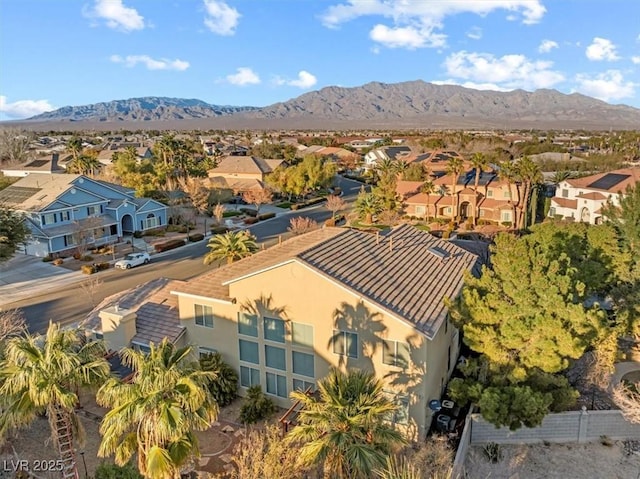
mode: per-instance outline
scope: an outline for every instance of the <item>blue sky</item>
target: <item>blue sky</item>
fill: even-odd
[[[419,79],[436,83],[450,83],[474,88],[500,90],[553,88],[565,93],[579,92],[615,104],[625,104],[640,108],[640,0],[173,0],[0,0],[0,120],[23,118],[60,107],[144,96],[194,97],[214,104],[264,106],[328,86],[358,86],[374,80],[389,83]]]

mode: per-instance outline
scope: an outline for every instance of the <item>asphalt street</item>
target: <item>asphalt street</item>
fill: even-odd
[[[24,313],[30,332],[43,332],[50,321],[66,324],[81,321],[100,301],[109,296],[162,276],[174,279],[188,280],[216,267],[216,265],[204,266],[202,258],[208,250],[204,240],[164,254],[159,258],[154,258],[151,264],[128,270],[109,270],[80,282],[36,293],[27,299],[8,304],[4,308],[18,308]],[[287,237],[291,218],[297,216],[309,217],[321,224],[332,215],[323,204],[307,209],[292,211],[267,221],[253,225],[249,230],[256,236],[258,243],[264,243],[268,246],[277,242],[279,236]],[[335,185],[342,187],[344,201],[349,205],[353,202],[363,184],[338,177]],[[98,287],[89,287],[92,280],[99,280]]]

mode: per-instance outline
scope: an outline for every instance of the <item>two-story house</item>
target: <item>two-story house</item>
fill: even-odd
[[[109,303],[104,311],[94,314],[94,326],[106,325],[107,331],[91,330],[117,342],[108,346],[113,349],[132,344],[144,350],[144,341],[153,336],[149,329],[162,330],[181,344],[193,344],[200,353],[218,351],[239,374],[240,395],[249,387],[258,384],[280,406],[287,408],[291,405],[289,397],[292,390],[311,388],[334,367],[372,371],[385,382],[385,391],[396,399],[400,409],[394,420],[413,438],[423,438],[429,429],[432,413],[428,406],[429,401],[440,398],[458,357],[460,336],[449,320],[444,300],[459,295],[465,271],[479,274],[480,261],[476,255],[407,224],[380,235],[346,229],[326,228],[293,238],[247,258],[204,274],[185,283],[166,283],[153,289],[156,296],[169,286],[177,302],[177,313],[168,301],[138,299],[147,309],[166,305],[166,310],[150,323],[146,317],[140,322],[128,298],[121,305]],[[124,336],[113,325],[126,324]],[[135,325],[144,325],[144,334],[137,330]]]
[[[125,234],[151,229],[167,224],[167,206],[152,199],[135,197],[134,190],[110,183],[75,174],[30,174],[0,192],[0,202],[17,211],[25,213],[27,223],[31,231],[31,237],[23,252],[29,255],[42,256],[70,253],[82,245],[98,245],[118,242]]]
[[[263,189],[265,186],[265,177],[283,164],[285,160],[279,159],[266,159],[250,156],[238,156],[231,155],[227,156],[223,156],[216,167],[208,171],[209,181],[209,185],[212,187],[229,189],[238,192]]]
[[[479,175],[478,190],[475,192],[475,170],[471,169],[458,176],[453,186],[452,175],[441,176],[433,181],[435,188],[431,194],[419,193],[404,199],[406,215],[422,218],[458,218],[461,222],[473,216],[474,203],[478,209],[476,215],[477,219],[499,223],[513,223],[513,206],[518,204],[519,194],[517,185],[508,183],[500,178],[498,173],[494,171],[484,171]]]
[[[548,215],[554,217],[593,224],[600,224],[603,220],[602,207],[610,200],[614,206],[619,206],[622,198],[627,187],[635,185],[640,182],[640,167],[622,169],[575,179],[568,179],[559,183],[555,195],[551,200],[551,204]]]

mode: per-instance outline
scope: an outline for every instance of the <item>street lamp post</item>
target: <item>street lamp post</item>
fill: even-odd
[[[85,479],[88,479],[88,472],[85,457],[85,451],[83,450],[81,451],[80,452],[80,456],[81,454],[84,469],[85,475]]]

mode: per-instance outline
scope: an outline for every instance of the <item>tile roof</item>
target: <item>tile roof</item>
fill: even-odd
[[[626,168],[584,177],[575,179],[569,179],[565,181],[571,185],[571,186],[579,188],[585,188],[593,190],[606,191],[613,193],[624,192],[627,186],[632,186],[640,182],[640,167],[635,168]],[[591,185],[606,177],[608,175],[623,175],[628,177],[617,183],[607,188],[600,188]]]
[[[209,171],[210,176],[221,176],[225,174],[237,174],[241,173],[264,174],[271,173],[274,168],[264,159],[251,156],[224,156],[221,159],[217,167]]]
[[[577,196],[577,198],[583,199],[594,200],[606,200],[607,198],[606,196],[601,193],[597,192],[591,192],[589,193],[584,193]]]
[[[403,225],[376,239],[376,235],[355,230],[332,228],[326,228],[299,236],[240,261],[205,274],[186,284],[174,289],[175,292],[230,301],[228,283],[241,277],[289,260],[301,261],[325,277],[344,286],[365,297],[393,315],[411,324],[430,338],[434,336],[446,314],[444,298],[457,296],[463,283],[463,272],[469,270],[479,274],[480,261],[477,256],[454,245],[408,225]],[[448,256],[445,260],[429,252],[432,247]]]
[[[577,200],[575,199],[571,199],[559,197],[555,197],[551,198],[552,203],[556,203],[558,206],[566,208],[575,209],[577,208]]]
[[[401,196],[404,196],[418,192],[420,188],[426,181],[412,181],[398,180],[396,187],[396,193]]]
[[[98,332],[102,330],[101,320],[99,316],[100,311],[117,305],[123,309],[134,310],[136,314],[136,333],[131,341],[147,345],[151,341],[158,342],[166,337],[172,341],[176,341],[183,333],[185,329],[180,323],[178,308],[178,297],[169,293],[175,288],[185,284],[185,282],[166,278],[157,278],[151,281],[139,285],[133,288],[113,295],[106,298],[90,312],[81,325],[85,329]]]

